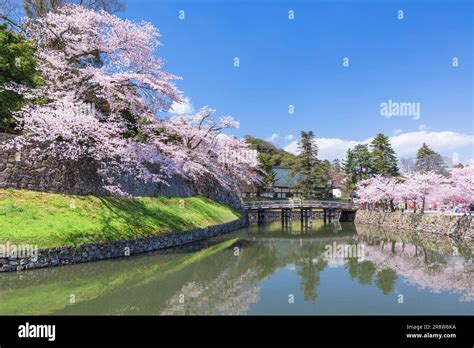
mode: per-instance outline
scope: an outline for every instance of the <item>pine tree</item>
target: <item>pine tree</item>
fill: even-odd
[[[388,137],[381,133],[373,139],[370,145],[371,150],[370,153],[370,158],[371,162],[370,165],[371,169],[370,174],[378,174],[392,176],[398,176],[399,172],[397,164],[397,158],[393,149],[391,145]]]
[[[439,174],[446,174],[446,165],[441,155],[436,152],[425,143],[418,149],[416,156],[416,170],[420,172],[426,172],[431,171],[435,172]]]
[[[304,197],[313,198],[317,195],[317,190],[324,187],[323,182],[321,163],[317,157],[318,153],[318,149],[314,139],[314,133],[311,131],[306,132],[302,130],[301,134],[301,138],[298,144],[299,153],[293,166],[292,167],[291,175],[297,178],[296,186],[302,191]]]
[[[371,161],[370,152],[366,144],[358,144],[352,150],[348,149],[346,153],[346,157],[343,164],[343,168],[344,172],[348,175],[348,179],[346,182],[346,186],[349,191],[356,189],[356,184],[360,181],[368,178],[371,171]]]

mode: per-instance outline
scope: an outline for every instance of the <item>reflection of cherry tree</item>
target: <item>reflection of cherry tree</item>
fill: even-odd
[[[411,230],[410,231],[391,228],[381,228],[377,226],[367,225],[357,225],[357,233],[359,234],[359,238],[364,238],[364,241],[368,243],[373,243],[377,241],[381,244],[393,243],[390,241],[403,241],[407,245],[414,245],[415,251],[422,249],[434,251],[441,254],[457,256],[460,255],[467,259],[471,259],[473,257],[474,245],[474,241],[467,239],[465,240],[455,239],[445,235],[441,235],[427,234],[423,231]]]
[[[254,285],[248,285],[254,283],[257,277],[255,271],[249,270],[235,279],[230,276],[229,270],[225,271],[209,283],[205,284],[193,281],[186,284],[172,297],[168,301],[161,315],[191,315],[189,314],[210,315],[222,314],[229,315],[242,315],[248,312],[250,305],[259,301],[260,286]]]
[[[380,243],[365,243],[365,259],[373,263],[376,268],[380,270],[384,270],[388,269],[392,270],[405,279],[407,283],[419,286],[420,288],[427,289],[437,293],[445,291],[463,293],[459,301],[473,301],[474,297],[474,279],[471,274],[473,265],[472,262],[460,257],[451,256],[445,258],[439,263],[434,254],[429,257],[429,251],[418,248],[417,246],[400,242]]]

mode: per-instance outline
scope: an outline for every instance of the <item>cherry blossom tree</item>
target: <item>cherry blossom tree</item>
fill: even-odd
[[[104,187],[113,188],[113,174],[119,170],[128,172],[142,179],[160,182],[174,169],[174,162],[162,155],[153,145],[146,142],[148,124],[157,123],[156,113],[167,109],[173,100],[179,100],[179,92],[173,83],[176,77],[163,71],[163,61],[155,55],[159,43],[157,30],[149,23],[136,24],[119,18],[104,11],[97,12],[74,5],[67,5],[36,19],[28,19],[24,26],[30,40],[34,43],[39,72],[44,80],[43,86],[28,91],[20,86],[9,86],[31,102],[15,115],[17,123],[24,133],[9,144],[18,148],[25,146],[36,146],[31,155],[43,154],[55,156],[59,158],[76,160],[86,157],[95,159],[99,166],[99,173],[104,174]],[[149,171],[150,165],[160,166],[159,172]]]
[[[204,175],[212,176],[221,185],[228,188],[235,182],[250,184],[258,182],[259,178],[254,170],[258,165],[256,150],[250,150],[246,142],[242,139],[225,135],[223,131],[227,129],[237,128],[241,125],[231,116],[216,118],[216,110],[205,106],[193,115],[181,115],[172,117],[165,125],[165,132],[156,144],[166,144],[161,146],[163,152],[171,155],[176,147],[181,148],[180,155],[181,171],[187,176],[194,179],[198,179]]]
[[[450,183],[449,187],[444,187],[444,191],[442,197],[449,202],[456,205],[459,205],[463,208],[469,209],[469,205],[474,204],[474,165],[470,165],[462,168],[453,168],[451,171]]]
[[[367,203],[377,203],[381,204],[383,208],[389,207],[392,211],[395,209],[394,205],[398,197],[397,190],[397,180],[395,177],[379,175],[376,175],[359,183],[358,188],[356,192],[362,202]]]
[[[393,211],[394,203],[404,203],[406,209],[408,201],[413,202],[415,213],[419,207],[420,213],[424,213],[425,207],[430,204],[433,209],[439,209],[447,207],[451,208],[456,205],[466,209],[474,202],[474,166],[469,166],[462,168],[453,168],[449,178],[431,171],[422,173],[416,172],[407,173],[400,179],[392,177],[376,176],[370,178],[359,183],[357,193],[361,201],[364,205],[378,203],[385,207],[388,203]]]
[[[418,204],[421,213],[424,213],[424,210],[427,203],[439,203],[440,199],[439,192],[439,188],[444,186],[446,179],[441,175],[430,171],[421,173],[419,172],[411,173],[406,176],[404,184],[406,192],[408,192],[410,198],[415,202],[415,208]]]
[[[215,122],[214,111],[204,108],[194,116],[174,118],[170,120],[159,119],[157,115],[168,110],[172,102],[180,102],[181,94],[173,82],[179,78],[164,71],[164,61],[155,54],[160,44],[158,31],[150,22],[134,23],[103,11],[95,11],[76,5],[66,5],[34,19],[28,19],[23,26],[29,38],[34,45],[39,71],[44,80],[40,88],[30,89],[14,84],[5,87],[22,95],[29,103],[13,116],[23,134],[6,146],[20,148],[27,146],[32,149],[31,155],[51,155],[61,159],[93,158],[98,165],[98,173],[102,175],[105,187],[113,193],[123,193],[115,180],[118,173],[126,172],[144,181],[163,182],[171,175],[177,173],[193,177],[210,173],[221,183],[229,186],[234,177],[243,178],[250,174],[250,166],[257,164],[251,161],[244,161],[242,166],[228,166],[217,160],[223,151],[246,150],[244,142],[234,138],[223,139],[217,136],[226,128],[239,126],[233,118],[226,117]]]

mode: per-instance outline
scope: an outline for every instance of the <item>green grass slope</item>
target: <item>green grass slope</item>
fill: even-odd
[[[229,222],[239,218],[239,214],[228,207],[203,197],[172,198],[156,197],[127,198],[123,197],[79,196],[53,194],[19,190],[0,189],[0,244],[25,244],[36,245],[41,248],[70,245],[145,237],[173,231],[177,232]]]

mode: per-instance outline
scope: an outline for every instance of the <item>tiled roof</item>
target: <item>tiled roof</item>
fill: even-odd
[[[295,177],[291,177],[290,175],[290,171],[291,171],[290,167],[276,166],[274,166],[272,170],[275,174],[275,182],[274,187],[282,187],[287,188],[291,187],[295,185],[297,180],[297,176]]]

